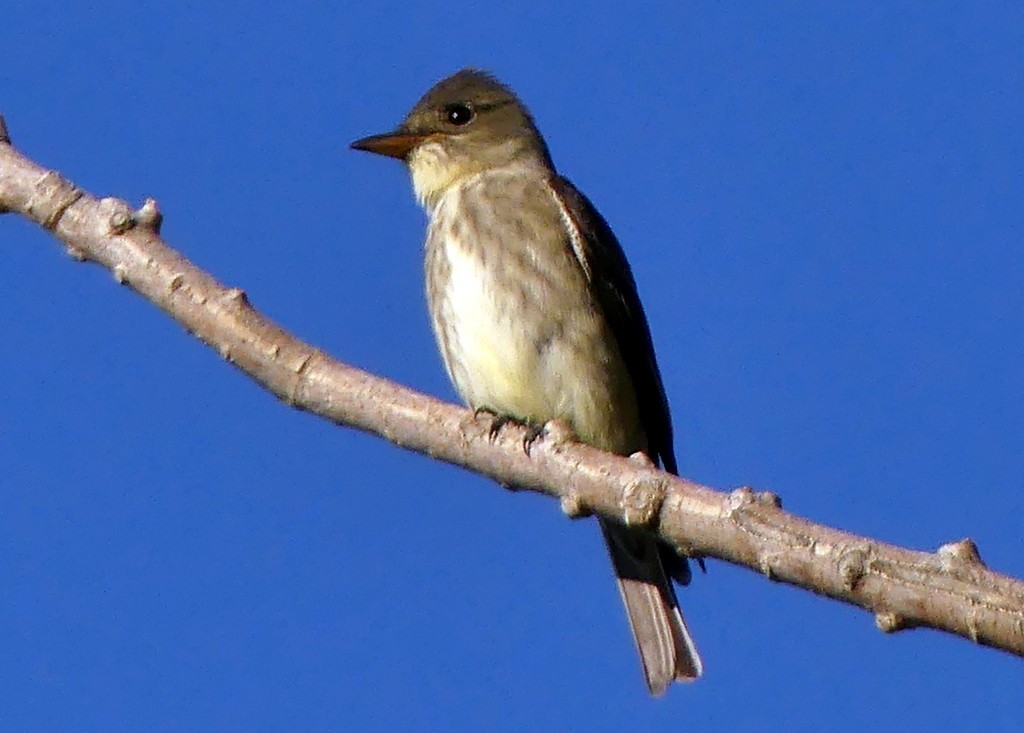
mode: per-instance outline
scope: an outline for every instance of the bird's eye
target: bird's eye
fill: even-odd
[[[468,105],[461,103],[454,103],[446,106],[444,111],[447,122],[455,126],[464,126],[473,120],[474,116],[474,112]]]

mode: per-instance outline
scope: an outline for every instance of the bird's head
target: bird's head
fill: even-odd
[[[438,83],[421,98],[397,128],[391,132],[363,138],[352,143],[351,147],[403,160],[410,169],[417,198],[429,207],[452,185],[472,175],[491,169],[517,164],[552,167],[548,150],[527,109],[511,90],[487,73],[471,69],[464,69]]]

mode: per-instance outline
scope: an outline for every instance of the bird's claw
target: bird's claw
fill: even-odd
[[[545,426],[542,424],[528,422],[523,424],[527,431],[523,441],[523,449],[527,456],[530,456],[533,445],[545,436],[546,432]]]
[[[526,420],[507,414],[500,414],[491,407],[482,406],[474,409],[474,417],[478,418],[485,414],[491,417],[491,422],[488,432],[489,441],[494,442],[504,427],[510,423],[524,428],[526,432],[522,444],[525,453],[529,456],[534,444],[545,435],[545,425]]]

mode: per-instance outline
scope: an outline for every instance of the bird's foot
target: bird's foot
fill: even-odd
[[[510,424],[524,428],[527,432],[523,439],[523,449],[528,456],[534,444],[545,435],[545,425],[507,414],[501,414],[489,407],[482,406],[474,409],[474,417],[478,418],[483,415],[491,416],[491,424],[488,431],[489,441],[494,442],[503,428]]]
[[[500,414],[492,408],[485,406],[481,406],[474,409],[474,418],[478,419],[483,416],[489,417],[491,421],[488,431],[488,437],[491,442],[495,441],[502,428],[507,424],[514,419],[510,416]]]

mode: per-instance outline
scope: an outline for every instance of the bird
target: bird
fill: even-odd
[[[404,161],[409,171],[415,196],[428,215],[424,262],[428,308],[442,361],[457,392],[469,407],[493,415],[492,432],[510,420],[536,429],[530,436],[542,434],[538,427],[556,419],[568,424],[580,441],[621,456],[642,452],[668,472],[677,473],[669,408],[647,320],[626,255],[605,219],[584,194],[556,170],[545,140],[526,106],[512,90],[488,72],[467,67],[436,83],[415,104],[395,130],[357,139],[350,147]],[[672,579],[684,585],[691,579],[687,560],[646,531],[601,518],[600,523],[651,695],[660,696],[672,682],[694,680],[703,674],[703,664],[679,606]]]

